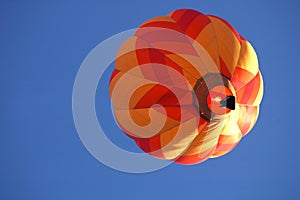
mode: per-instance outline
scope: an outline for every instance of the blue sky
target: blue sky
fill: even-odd
[[[73,199],[196,199],[300,199],[300,157],[298,152],[300,136],[298,128],[299,120],[299,94],[300,80],[298,76],[299,68],[300,3],[295,0],[266,1],[256,0],[240,1],[236,0],[218,1],[184,0],[162,1],[156,0],[132,1],[113,0],[107,1],[12,1],[0,2],[0,60],[1,64],[0,83],[1,98],[0,131],[0,199],[11,200],[19,199],[46,200]],[[116,171],[105,166],[92,157],[81,143],[75,128],[72,116],[72,89],[76,74],[83,60],[92,49],[103,40],[115,34],[138,26],[147,19],[168,13],[178,8],[192,8],[207,14],[217,15],[227,20],[245,37],[252,43],[257,52],[265,84],[265,93],[258,122],[250,134],[242,140],[236,149],[226,156],[193,166],[184,166],[173,164],[162,170],[146,174],[129,174]],[[112,125],[110,138],[117,144],[126,148],[132,148],[126,137],[116,137],[118,130]],[[102,121],[104,125],[112,121]]]

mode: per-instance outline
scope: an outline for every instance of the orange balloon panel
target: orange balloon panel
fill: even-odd
[[[202,162],[209,158],[221,156],[231,151],[239,142],[254,126],[258,117],[259,107],[263,94],[263,81],[259,70],[257,56],[251,44],[244,38],[227,22],[219,17],[203,14],[194,10],[182,9],[173,12],[166,16],[157,17],[144,22],[137,30],[133,36],[123,43],[118,52],[115,62],[115,69],[111,76],[110,85],[110,93],[116,120],[123,131],[144,151],[157,158],[171,160],[183,164],[194,164]]]

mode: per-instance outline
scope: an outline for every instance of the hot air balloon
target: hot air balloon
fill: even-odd
[[[145,22],[138,28],[133,36],[123,43],[118,52],[115,61],[115,68],[111,76],[110,85],[110,94],[114,110],[115,118],[120,128],[145,152],[157,158],[171,160],[177,163],[190,165],[202,162],[210,158],[222,156],[234,149],[239,142],[253,127],[258,117],[260,104],[263,94],[263,81],[259,69],[257,56],[251,44],[244,38],[226,21],[216,16],[206,15],[192,9],[182,9],[172,12],[166,16],[156,17]]]

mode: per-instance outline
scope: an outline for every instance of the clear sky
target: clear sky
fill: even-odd
[[[1,111],[0,118],[0,199],[7,200],[23,199],[38,200],[71,200],[128,199],[231,199],[255,200],[259,199],[300,199],[300,189],[299,122],[299,103],[300,80],[298,76],[299,68],[300,3],[296,0],[242,0],[178,0],[166,1],[156,0],[62,1],[0,1],[0,94]],[[83,60],[92,49],[102,41],[115,34],[138,26],[147,19],[168,13],[178,8],[192,8],[207,14],[217,15],[227,20],[246,38],[251,42],[258,54],[261,71],[264,77],[265,89],[259,120],[254,128],[231,153],[221,158],[213,159],[198,165],[184,166],[173,164],[161,170],[146,174],[128,174],[108,168],[92,157],[81,143],[75,128],[72,115],[72,89],[76,74]],[[112,125],[108,136],[118,145],[134,149],[126,137],[117,137],[118,130]],[[100,122],[109,126],[112,121]]]

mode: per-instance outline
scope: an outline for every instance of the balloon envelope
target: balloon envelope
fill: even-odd
[[[116,120],[123,131],[134,140],[142,150],[158,158],[171,160],[183,164],[194,164],[202,162],[209,158],[221,156],[231,151],[239,142],[253,127],[258,117],[259,107],[263,94],[263,81],[259,70],[257,56],[251,44],[244,38],[227,22],[219,17],[203,14],[194,10],[182,9],[173,12],[166,16],[158,17],[146,21],[137,29],[136,33],[121,46],[115,61],[115,69],[111,76],[110,87],[110,93]]]

